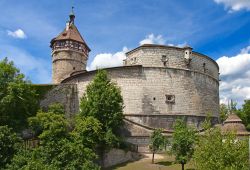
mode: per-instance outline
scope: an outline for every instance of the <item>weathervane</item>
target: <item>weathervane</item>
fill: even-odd
[[[69,16],[70,18],[70,24],[74,24],[75,15],[74,14],[74,7],[72,6],[71,12]]]
[[[74,14],[74,6],[72,6],[71,14],[75,15]]]

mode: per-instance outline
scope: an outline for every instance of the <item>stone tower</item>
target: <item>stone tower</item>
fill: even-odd
[[[90,52],[90,49],[82,37],[74,23],[75,16],[72,7],[72,11],[69,16],[70,20],[66,23],[66,27],[63,32],[60,33],[57,37],[52,39],[50,43],[50,47],[52,48],[52,81],[57,84],[67,77],[73,72],[79,71],[86,70],[86,66],[89,52]]]

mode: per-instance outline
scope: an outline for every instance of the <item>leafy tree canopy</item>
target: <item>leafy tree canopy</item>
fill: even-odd
[[[101,142],[103,145],[108,146],[114,145],[118,139],[117,136],[118,136],[117,129],[122,125],[123,121],[123,101],[120,90],[115,83],[111,82],[108,76],[106,71],[102,70],[98,70],[98,71],[93,80],[87,87],[86,92],[81,99],[80,108],[80,115],[85,117],[92,116],[98,120],[101,124],[102,129],[104,133],[103,142]]]
[[[219,114],[220,118],[220,121],[223,122],[225,121],[228,115],[229,110],[227,106],[224,104],[220,104],[220,116]]]
[[[249,166],[248,161],[248,144],[247,140],[238,140],[234,134],[222,134],[219,128],[211,128],[206,131],[204,135],[199,136],[199,138],[193,156],[195,164],[198,169],[215,170],[219,169],[222,170],[248,170]]]
[[[30,149],[21,148],[17,155],[16,154],[11,163],[8,167],[10,169],[34,169],[38,168],[38,169],[44,165],[44,168],[51,169],[99,169],[99,167],[93,162],[98,158],[93,149],[95,142],[98,138],[98,134],[101,133],[101,128],[99,124],[98,120],[90,117],[85,119],[78,119],[74,130],[71,133],[68,128],[68,123],[63,114],[56,109],[50,109],[46,112],[39,111],[35,117],[29,118],[29,122],[34,131],[40,131],[37,133],[39,140],[39,145],[35,148],[28,148]],[[51,110],[56,110],[55,113]],[[55,108],[54,106],[49,108]]]
[[[249,132],[250,130],[250,100],[245,100],[244,104],[242,105],[242,109],[239,109],[237,112],[238,116],[242,119],[243,123],[246,127]]]
[[[81,143],[83,145],[92,149],[94,149],[96,148],[98,143],[101,139],[101,137],[103,137],[102,131],[101,124],[98,120],[93,117],[82,117],[78,116],[76,119],[76,123],[75,128],[72,132],[71,134],[74,139],[74,141]]]
[[[10,162],[14,155],[17,151],[18,147],[18,145],[20,142],[20,140],[15,133],[11,129],[6,126],[0,126],[0,169],[2,169]]]
[[[190,127],[186,125],[183,120],[178,120],[175,122],[174,129],[174,130],[172,142],[172,146],[171,150],[174,155],[175,155],[176,162],[181,163],[183,166],[184,169],[184,164],[186,164],[191,158],[193,154],[195,143],[197,137],[194,128]]]
[[[162,149],[166,144],[167,141],[165,136],[163,136],[163,129],[155,129],[150,137],[150,143],[149,147],[153,154],[152,159],[152,163],[154,163],[154,154],[158,151]]]
[[[65,113],[65,111],[63,105],[60,103],[53,103],[55,104],[51,104],[48,108],[48,112],[50,112],[56,114],[60,114],[64,115]]]
[[[27,118],[35,114],[38,108],[38,103],[36,91],[34,89],[31,85],[29,81],[25,80],[25,76],[15,67],[13,62],[9,62],[7,57],[0,62],[0,125],[7,125],[15,130],[19,130],[27,124]]]

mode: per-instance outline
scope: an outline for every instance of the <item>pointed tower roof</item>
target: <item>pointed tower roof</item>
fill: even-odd
[[[62,32],[56,37],[51,40],[51,47],[55,41],[67,40],[71,40],[76,41],[80,43],[85,44],[88,50],[91,51],[90,49],[84,40],[77,28],[74,24],[74,22],[75,16],[73,11],[73,7],[72,6],[72,10],[69,16],[70,19],[71,20],[66,23],[66,27],[63,32]]]
[[[243,123],[242,122],[242,121],[237,115],[233,113],[234,114],[229,114],[228,118],[225,120],[223,126],[220,128],[222,128],[222,132],[226,132],[235,131],[236,133],[236,135],[243,136],[249,136],[250,134],[250,132],[247,131]]]
[[[69,25],[67,29],[67,25],[63,32],[60,33],[57,37],[53,39],[53,41],[66,40],[73,40],[77,41],[81,43],[85,43],[86,44],[80,33],[77,28],[74,24],[70,25]]]

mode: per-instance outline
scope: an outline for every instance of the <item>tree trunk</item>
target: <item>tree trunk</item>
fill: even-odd
[[[106,151],[105,147],[101,146],[99,146],[97,150],[97,153],[99,157],[98,160],[99,158],[99,165],[102,167],[104,167],[105,151]]]
[[[154,155],[155,153],[153,151],[152,160],[152,164],[154,164]]]
[[[182,170],[184,170],[184,163],[180,164],[182,165]]]

